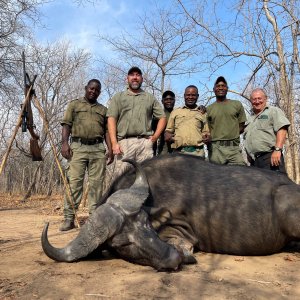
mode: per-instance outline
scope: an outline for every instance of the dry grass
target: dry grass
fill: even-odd
[[[21,209],[28,208],[37,210],[40,214],[47,215],[63,215],[63,195],[44,196],[36,195],[32,196],[24,202],[22,202],[23,195],[12,195],[1,193],[0,196],[0,209]]]

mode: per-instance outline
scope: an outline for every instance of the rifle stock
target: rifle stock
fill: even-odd
[[[22,120],[21,124],[22,132],[26,132],[27,130],[28,129],[32,138],[31,137],[30,144],[30,151],[32,158],[33,161],[42,161],[43,159],[42,160],[41,150],[38,143],[39,136],[35,133],[34,129],[35,127],[33,121],[33,115],[31,106],[31,102],[32,98],[35,94],[35,89],[34,91],[33,86],[38,75],[34,75],[34,77],[32,81],[31,81],[29,76],[26,71],[25,64],[25,54],[23,50],[22,54],[23,68],[24,85],[24,89],[25,97],[29,97],[28,101],[22,105]],[[23,106],[24,104],[25,106],[24,108]]]

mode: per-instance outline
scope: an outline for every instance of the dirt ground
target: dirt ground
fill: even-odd
[[[78,233],[78,228],[66,233],[59,233],[58,228],[62,218],[62,202],[59,197],[50,199],[37,197],[24,204],[20,204],[18,197],[0,196],[0,299],[173,299],[300,299],[300,247],[298,243],[281,253],[263,257],[243,257],[202,253],[196,253],[198,264],[184,266],[180,271],[168,273],[155,271],[150,267],[135,265],[118,258],[108,256],[104,257],[92,258],[74,263],[58,263],[48,258],[43,252],[40,241],[40,237],[45,221],[50,221],[49,239],[54,246],[62,247]],[[87,214],[82,210],[79,217],[84,218]]]

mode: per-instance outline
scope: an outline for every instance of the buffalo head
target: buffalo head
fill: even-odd
[[[57,261],[68,262],[73,262],[88,255],[101,245],[105,243],[117,251],[121,257],[133,262],[151,266],[158,270],[169,269],[176,270],[183,260],[178,251],[172,246],[160,239],[150,223],[148,219],[148,214],[140,208],[149,195],[149,186],[145,174],[139,165],[131,160],[125,160],[134,166],[136,170],[136,180],[130,188],[119,190],[110,196],[105,203],[98,207],[82,227],[77,237],[65,247],[60,249],[52,246],[48,240],[47,233],[49,224],[47,223],[44,228],[41,239],[43,249],[47,256]]]

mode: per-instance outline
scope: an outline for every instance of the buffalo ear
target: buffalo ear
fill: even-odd
[[[143,206],[143,208],[149,215],[149,221],[151,222],[152,226],[155,230],[157,230],[162,226],[167,223],[172,219],[172,213],[166,208],[165,207],[161,208],[156,208]]]

